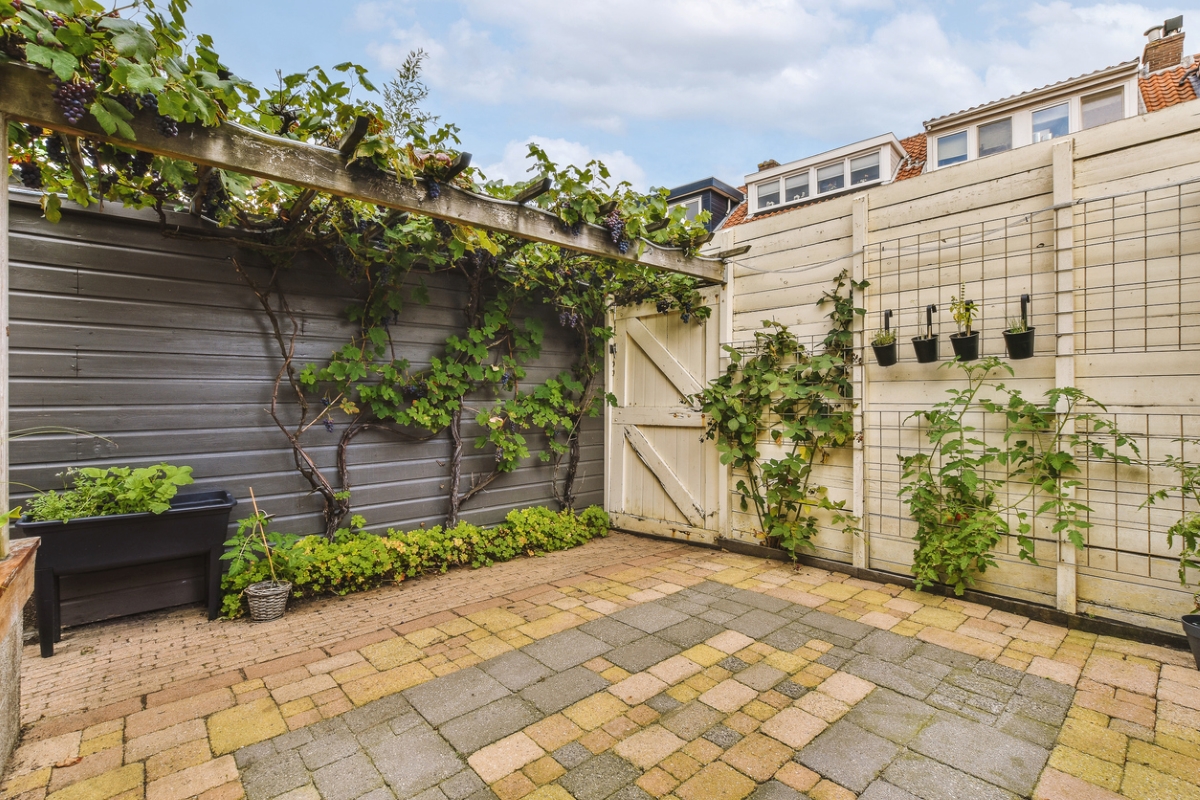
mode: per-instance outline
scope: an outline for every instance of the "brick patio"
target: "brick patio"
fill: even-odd
[[[1200,679],[1189,654],[1055,627],[981,606],[818,570],[617,534],[572,551],[422,579],[356,596],[305,603],[274,623],[208,622],[193,608],[71,630],[51,660],[25,650],[22,743],[6,771],[0,797],[30,800],[225,798],[482,800],[788,798],[889,800],[990,797],[1200,799]]]

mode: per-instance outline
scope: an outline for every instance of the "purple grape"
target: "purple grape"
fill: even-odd
[[[41,190],[43,186],[42,176],[40,168],[34,161],[21,161],[16,166],[22,183],[25,188],[33,190]]]

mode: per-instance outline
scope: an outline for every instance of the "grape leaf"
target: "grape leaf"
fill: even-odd
[[[119,18],[105,17],[100,22],[100,27],[113,31],[112,44],[119,55],[138,60],[147,63],[153,62],[157,53],[157,45],[152,35],[139,25],[131,20]]]
[[[26,43],[26,56],[28,61],[51,69],[62,81],[69,81],[73,76],[80,63],[75,56],[62,50],[54,49],[31,43]]]

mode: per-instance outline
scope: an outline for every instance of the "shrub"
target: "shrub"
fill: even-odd
[[[339,529],[332,540],[319,535],[299,537],[270,533],[273,559],[279,579],[291,581],[293,596],[343,595],[429,573],[444,572],[455,566],[483,567],[523,555],[532,556],[573,547],[608,533],[609,517],[601,508],[592,506],[578,515],[571,511],[554,512],[541,506],[511,511],[502,524],[489,530],[464,522],[448,530],[440,526],[403,532],[392,530],[381,536],[364,530],[365,520],[356,514],[349,528]],[[243,592],[250,584],[271,578],[266,560],[244,561],[224,576],[222,613],[230,619],[241,615],[246,609]],[[238,537],[251,526],[241,525],[238,535],[225,544],[237,553],[241,547]]]
[[[52,490],[39,495],[29,503],[27,515],[34,521],[60,520],[64,522],[77,518],[145,512],[162,513],[167,510],[179,487],[193,483],[191,466],[178,467],[165,463],[145,468],[112,467],[107,469],[89,468],[67,471],[67,475],[73,477],[73,488],[62,492]]]

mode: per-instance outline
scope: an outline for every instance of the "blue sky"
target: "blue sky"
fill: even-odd
[[[896,3],[885,0],[345,0],[196,0],[188,19],[192,31],[211,33],[230,68],[261,85],[270,84],[277,68],[287,72],[352,60],[369,67],[374,82],[382,84],[413,47],[427,50],[428,109],[462,128],[463,146],[492,177],[524,179],[526,142],[537,140],[559,161],[581,162],[596,156],[639,188],[677,185],[711,175],[736,185],[765,158],[789,161],[892,130],[901,137],[919,132],[926,119],[1138,57],[1145,29],[1177,14],[1200,27],[1200,7],[1133,3],[997,2]],[[1184,51],[1200,52],[1198,37]]]

